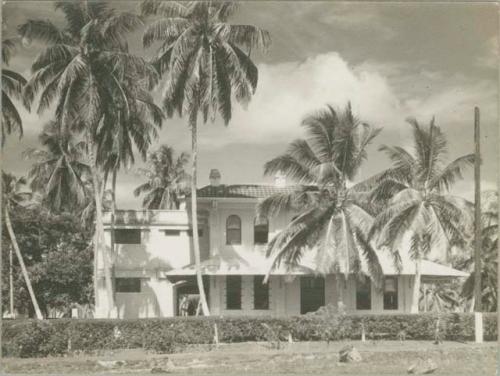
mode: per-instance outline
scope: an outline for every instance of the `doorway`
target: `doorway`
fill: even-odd
[[[303,276],[300,280],[300,292],[301,314],[305,314],[309,312],[315,312],[321,307],[325,305],[325,280],[323,277]]]

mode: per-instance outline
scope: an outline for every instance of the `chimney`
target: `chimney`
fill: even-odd
[[[216,187],[220,185],[221,177],[220,171],[217,169],[211,169],[209,176],[210,185]]]
[[[277,187],[285,187],[286,185],[286,176],[281,172],[283,171],[278,171],[275,176],[274,179],[274,185]]]

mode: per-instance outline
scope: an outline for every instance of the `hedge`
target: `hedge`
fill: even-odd
[[[324,311],[319,313],[301,316],[273,318],[267,317],[181,317],[158,319],[135,319],[131,320],[89,319],[23,320],[3,321],[2,336],[2,351],[4,356],[23,357],[36,357],[52,355],[60,355],[76,351],[91,352],[107,349],[142,348],[167,353],[178,351],[184,346],[194,344],[212,344],[214,340],[214,324],[217,324],[219,341],[225,343],[251,341],[271,341],[278,342],[287,339],[290,334],[294,341],[330,341],[346,339],[360,339],[363,326],[367,338],[382,338],[392,340],[398,339],[435,340],[438,325],[440,340],[471,341],[474,337],[474,314],[464,313],[450,313],[437,315],[433,313],[409,314],[369,314],[335,315]],[[497,322],[496,313],[484,314],[484,340],[497,340]]]

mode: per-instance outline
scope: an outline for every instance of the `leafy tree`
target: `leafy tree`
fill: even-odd
[[[89,175],[90,171],[85,159],[85,144],[82,140],[78,142],[71,133],[61,133],[61,127],[55,121],[50,121],[39,136],[39,140],[44,149],[36,149],[32,148],[25,151],[24,155],[35,162],[27,175],[31,180],[30,187],[35,191],[42,193],[46,207],[50,210],[57,212],[64,211],[70,211],[79,212],[85,200],[85,192],[84,181]]]
[[[147,178],[147,182],[140,185],[133,191],[136,197],[145,194],[142,205],[146,209],[165,209],[172,210],[179,209],[179,197],[184,195],[188,190],[190,181],[190,177],[185,170],[185,166],[189,160],[189,155],[186,153],[182,153],[176,157],[173,148],[166,145],[161,145],[158,149],[150,154],[148,162],[150,166],[149,169],[140,169],[139,173],[143,175]]]
[[[2,146],[5,144],[6,136],[14,132],[18,133],[21,138],[23,134],[23,127],[22,120],[16,107],[13,102],[13,99],[21,99],[23,87],[26,83],[26,79],[20,74],[12,70],[2,67],[2,122],[1,133],[2,131]],[[15,38],[3,39],[1,49],[3,64],[8,65],[11,57],[14,52],[17,42]]]
[[[191,199],[192,221],[193,228],[197,229],[197,131],[198,115],[201,114],[205,123],[211,114],[212,121],[218,112],[227,126],[231,118],[233,94],[237,101],[245,105],[249,102],[257,86],[258,76],[257,68],[250,58],[251,48],[266,48],[270,43],[270,38],[268,33],[252,25],[230,25],[229,20],[235,13],[238,7],[237,3],[204,1],[179,2],[152,0],[146,0],[141,3],[142,14],[146,16],[154,16],[155,20],[146,27],[143,38],[144,47],[149,47],[158,42],[160,46],[154,63],[158,70],[165,78],[164,106],[168,116],[172,116],[176,111],[179,115],[186,114],[191,132],[192,148],[191,152],[192,162]],[[194,255],[197,273],[197,282],[204,314],[208,316],[209,312],[204,291],[200,265],[200,256],[198,232],[193,230]],[[246,54],[241,48],[247,48]]]
[[[23,251],[23,256],[27,272],[42,312],[46,318],[51,308],[67,312],[72,303],[87,304],[91,303],[93,298],[92,285],[92,248],[89,247],[91,234],[80,225],[78,216],[71,214],[51,214],[42,206],[29,208],[21,207],[12,213],[12,225],[16,230],[16,237],[20,247]],[[29,295],[22,277],[20,262],[15,262],[13,266],[14,270],[15,307],[18,311],[33,314],[33,310]],[[8,263],[4,262],[2,268],[2,289],[3,305],[8,300]],[[7,231],[2,231],[2,252],[5,260],[9,250],[7,246],[10,242]]]
[[[404,236],[411,233],[409,256],[415,263],[415,282],[413,286],[412,312],[418,312],[418,307],[421,277],[421,262],[429,253],[432,247],[442,245],[464,245],[467,238],[467,230],[471,228],[470,204],[463,199],[449,194],[448,191],[455,181],[461,178],[463,170],[474,163],[474,154],[465,155],[446,165],[447,140],[432,118],[428,129],[423,128],[415,119],[408,120],[413,130],[414,149],[412,153],[398,146],[383,146],[379,149],[386,153],[393,163],[392,167],[380,175],[372,196],[373,201],[381,200],[387,203],[386,207],[377,217],[373,225],[370,236],[376,239],[378,246],[386,248],[391,252],[396,263],[400,263],[401,257],[399,252]]]
[[[2,171],[2,203],[3,207],[2,214],[2,223],[4,223],[7,231],[2,231],[2,234],[7,233],[9,237],[11,245],[14,248],[24,281],[27,287],[32,304],[38,319],[43,319],[38,303],[38,302],[33,290],[20,248],[13,228],[12,222],[10,217],[12,213],[17,211],[28,205],[28,202],[31,198],[31,194],[22,191],[22,187],[26,184],[26,180],[23,178],[16,178],[14,175],[6,173]]]
[[[272,268],[284,263],[290,266],[296,265],[306,252],[314,246],[317,250],[317,271],[323,274],[333,273],[337,275],[338,298],[339,310],[343,304],[341,285],[341,275],[345,278],[350,274],[361,274],[361,257],[365,257],[368,262],[369,274],[376,286],[381,287],[382,270],[377,255],[368,241],[368,235],[373,219],[363,201],[361,196],[365,189],[365,182],[352,184],[367,154],[366,148],[381,131],[359,121],[353,114],[349,103],[345,109],[339,112],[330,106],[307,117],[301,122],[307,133],[307,138],[296,140],[290,144],[286,153],[265,163],[265,175],[272,175],[280,172],[300,186],[291,192],[276,193],[262,201],[257,208],[260,216],[269,217],[285,210],[297,211],[299,215],[283,230],[268,243],[267,254],[272,259]]]
[[[27,106],[31,106],[36,94],[40,94],[38,112],[43,111],[55,102],[55,119],[63,128],[75,132],[83,132],[86,141],[88,162],[90,167],[95,205],[96,240],[94,246],[94,252],[103,254],[105,279],[109,309],[108,316],[113,315],[114,307],[110,250],[105,247],[102,213],[103,177],[103,167],[104,161],[100,159],[99,145],[102,140],[102,126],[109,124],[115,117],[114,111],[120,107],[119,114],[128,122],[139,114],[153,119],[156,107],[149,96],[137,86],[130,86],[131,82],[140,83],[150,89],[156,84],[158,77],[155,68],[140,58],[129,53],[126,36],[143,24],[139,16],[125,12],[117,12],[104,2],[84,1],[55,1],[55,9],[63,12],[66,23],[62,29],[48,20],[30,20],[19,26],[19,34],[27,40],[36,39],[46,44],[46,48],[37,56],[32,65],[33,75],[26,85],[24,97]],[[131,87],[137,90],[131,92]]]
[[[481,265],[482,306],[485,311],[494,312],[497,310],[498,295],[498,271],[498,261],[497,257],[498,253],[498,192],[485,192],[483,195],[482,230]],[[468,247],[471,251],[471,256],[464,259],[457,267],[472,272],[465,282],[462,289],[462,295],[468,299],[472,299],[474,295],[474,283],[475,277],[474,268],[473,243]]]

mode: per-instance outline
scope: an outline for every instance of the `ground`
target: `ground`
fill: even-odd
[[[282,344],[280,350],[268,343],[251,343],[225,344],[215,348],[200,346],[187,349],[183,352],[171,355],[147,353],[141,350],[123,350],[95,355],[75,355],[63,357],[24,359],[7,358],[2,360],[3,374],[28,374],[117,375],[142,375],[151,374],[153,368],[164,371],[168,370],[170,375],[205,375],[209,374],[240,375],[260,375],[264,374],[283,375],[297,374],[332,375],[406,375],[409,367],[417,361],[431,359],[438,367],[434,375],[495,375],[497,344],[493,342],[483,344],[448,342],[436,345],[428,341],[384,341],[370,342],[350,341],[332,343],[312,342],[290,343]],[[338,363],[338,350],[350,343],[359,350],[363,359],[360,363]],[[97,362],[115,360],[121,364],[108,369]]]

